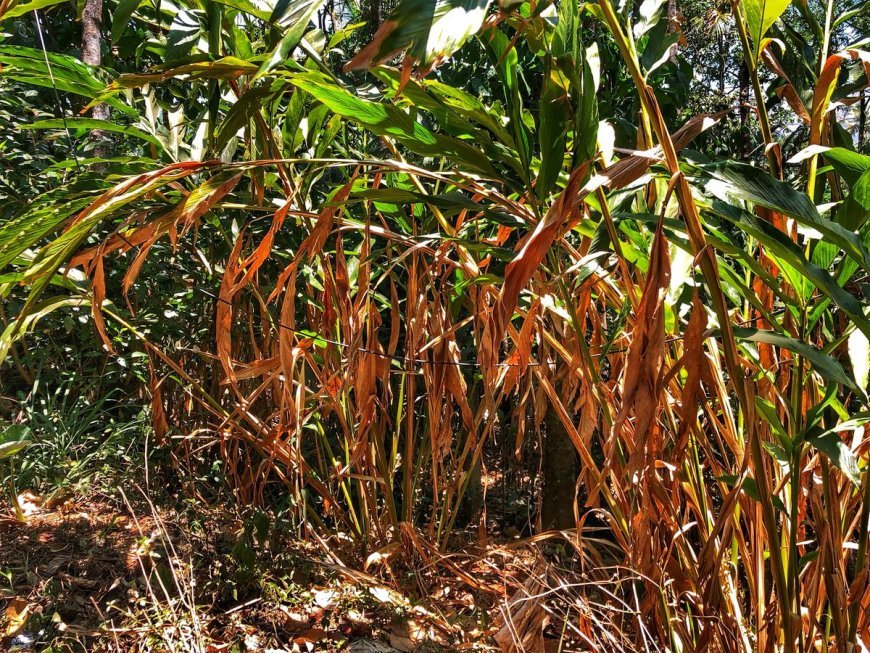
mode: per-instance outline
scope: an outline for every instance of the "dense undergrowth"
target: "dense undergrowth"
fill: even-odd
[[[0,220],[2,475],[10,497],[0,569],[9,580],[6,634],[34,632],[41,646],[71,633],[70,647],[213,650],[350,646],[381,637],[396,647],[498,647],[504,650],[853,651],[870,644],[869,488],[867,423],[870,170],[866,141],[867,15],[864,3],[769,0],[597,2],[403,0],[394,7],[315,0],[84,1],[0,0]],[[39,529],[71,535],[73,552],[109,546],[120,584],[108,583],[75,558],[53,566]],[[66,506],[92,506],[101,539],[72,522]],[[89,600],[84,626],[69,623],[68,601]],[[261,624],[245,635],[239,618]],[[344,619],[369,609],[376,619]]]

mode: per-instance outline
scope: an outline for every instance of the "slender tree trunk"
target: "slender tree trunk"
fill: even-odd
[[[678,31],[680,27],[679,13],[677,7],[676,0],[668,0],[667,5],[668,35]],[[677,63],[677,55],[679,47],[679,43],[675,43],[670,47],[669,56],[670,63],[675,64]]]
[[[719,63],[718,78],[718,87],[720,96],[724,97],[725,93],[726,60],[726,54],[723,34],[721,30],[717,30],[718,52]]]
[[[102,62],[102,20],[103,0],[85,0],[81,16],[82,30],[82,62],[92,66],[100,66]],[[94,154],[98,157],[105,156],[105,133],[101,130],[92,130],[90,136],[95,143]],[[92,107],[91,116],[96,119],[108,120],[109,116],[109,108],[107,104],[102,103]]]
[[[573,528],[575,524],[573,507],[575,499],[575,490],[578,471],[577,454],[566,430],[556,412],[552,409],[547,411],[544,421],[545,429],[542,456],[543,493],[541,509],[541,525],[544,530]]]

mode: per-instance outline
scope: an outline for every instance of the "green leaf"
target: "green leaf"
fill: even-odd
[[[69,307],[78,307],[90,305],[90,300],[86,297],[74,297],[62,296],[47,300],[38,304],[25,315],[21,315],[9,323],[0,335],[0,363],[4,362],[11,346],[26,335],[44,317],[58,309]]]
[[[266,98],[270,97],[273,91],[267,86],[261,86],[250,89],[235,102],[225,116],[219,127],[213,147],[214,151],[221,152],[230,139],[255,116],[263,108]]]
[[[237,79],[240,75],[255,73],[259,67],[255,64],[230,56],[226,56],[214,61],[199,61],[176,66],[168,66],[157,72],[140,74],[134,73],[121,75],[108,87],[107,92],[111,94],[123,88],[137,88],[149,84],[159,83],[175,77],[188,76],[192,79]]]
[[[18,453],[29,446],[32,442],[30,432],[30,428],[22,424],[14,424],[7,427],[0,437],[0,460],[7,459]]]
[[[697,166],[707,191],[729,203],[739,198],[787,215],[803,225],[819,231],[829,240],[837,245],[865,269],[870,271],[870,255],[857,235],[838,223],[821,217],[815,206],[807,195],[794,189],[787,183],[777,180],[759,168],[746,164],[729,161]]]
[[[110,121],[91,118],[68,118],[64,119],[50,119],[38,121],[32,123],[20,125],[19,129],[25,130],[30,129],[57,129],[74,128],[106,131],[120,133],[152,143],[162,150],[162,145],[156,137],[134,126],[116,124]]]
[[[117,43],[123,35],[133,14],[143,0],[119,0],[118,4],[113,16],[111,32],[112,43]]]
[[[848,229],[860,230],[864,227],[870,214],[870,171],[863,174],[853,185],[850,193],[837,210],[837,216],[838,222]]]
[[[801,341],[769,331],[734,326],[733,330],[734,334],[738,339],[769,344],[787,349],[804,357],[819,375],[828,380],[850,388],[856,392],[863,398],[864,394],[862,389],[858,388],[854,381],[845,371],[838,361],[820,350]]]
[[[548,197],[563,167],[567,142],[567,121],[570,107],[566,90],[557,81],[558,71],[550,71],[544,80],[540,99],[538,137],[541,161],[536,187],[538,198],[543,201]]]
[[[761,242],[774,254],[800,272],[800,278],[796,282],[806,279],[810,281],[827,296],[831,298],[853,321],[870,338],[870,321],[865,316],[860,302],[851,294],[845,291],[830,274],[805,258],[802,249],[787,236],[771,224],[742,209],[720,201],[714,201],[710,207],[718,215],[725,218]]]
[[[414,119],[411,115],[392,105],[364,100],[339,87],[323,76],[315,73],[294,74],[290,79],[291,83],[305,91],[324,104],[334,113],[358,123],[377,134],[392,136],[407,148],[419,154],[436,157],[445,156],[465,167],[471,167],[488,175],[496,174],[489,159],[478,149],[457,139],[435,134]]]
[[[774,23],[784,12],[790,4],[790,0],[743,0],[742,4],[746,17],[748,34],[757,55],[762,40]]]
[[[188,54],[204,34],[204,27],[206,23],[205,13],[201,10],[189,9],[182,9],[176,15],[171,25],[166,40],[165,58],[167,62],[174,62]]]
[[[757,484],[754,478],[750,477],[746,477],[743,481],[741,488],[749,497],[760,503],[760,496]],[[716,479],[733,487],[736,485],[738,478],[736,475],[722,475]],[[786,513],[786,507],[780,498],[774,494],[771,497],[772,503],[775,508]]]
[[[102,78],[105,73],[100,69],[86,65],[74,57],[50,52],[46,53],[39,49],[20,46],[0,45],[0,76],[26,83],[84,97],[93,100],[101,97],[106,86]],[[114,108],[134,118],[139,118],[138,111],[113,97],[100,98]]]
[[[36,199],[25,212],[0,225],[0,270],[4,269],[26,250],[36,245],[43,238],[57,229],[68,219],[91,202],[92,198],[88,197],[70,198],[64,187],[44,198]]]
[[[255,17],[265,22],[270,22],[271,12],[265,9],[262,9],[253,4],[250,0],[213,0],[213,1],[238,10]]]
[[[870,156],[864,155],[844,148],[836,147],[824,151],[823,156],[834,168],[839,175],[845,180],[850,187],[855,184],[862,175],[870,170]]]
[[[4,20],[21,16],[30,12],[66,2],[66,0],[31,0],[30,2],[20,3],[8,10],[0,16],[0,23]]]
[[[773,432],[777,437],[782,445],[784,451],[790,454],[792,447],[792,441],[784,426],[777,415],[775,406],[767,400],[759,396],[755,396],[755,405],[758,412],[770,426]]]
[[[805,440],[822,453],[855,485],[859,486],[861,481],[857,458],[836,432],[829,432],[819,435],[806,435]]]
[[[310,20],[323,4],[323,0],[299,0],[287,8],[288,13],[281,16],[282,24],[288,24],[287,28],[279,42],[257,72],[255,79],[261,77],[287,60],[293,50],[299,43],[308,28]]]

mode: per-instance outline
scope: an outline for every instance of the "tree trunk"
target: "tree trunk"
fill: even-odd
[[[86,64],[93,66],[100,66],[102,62],[101,48],[102,44],[102,20],[103,0],[86,0],[81,14],[82,30],[82,61]],[[94,154],[98,157],[105,156],[105,133],[101,130],[96,129],[91,131],[90,137],[95,143]],[[109,108],[107,104],[101,103],[93,107],[91,111],[91,117],[104,120],[109,119]]]
[[[575,489],[578,472],[577,455],[569,436],[555,410],[549,409],[544,420],[545,429],[542,456],[543,493],[541,511],[541,525],[544,530],[573,528],[575,526],[574,513]]]
[[[680,19],[677,5],[675,0],[668,0],[667,5],[668,34],[674,33],[680,30]],[[679,47],[679,43],[675,43],[670,47],[669,54],[669,59],[670,63],[676,65],[677,63],[677,55]]]

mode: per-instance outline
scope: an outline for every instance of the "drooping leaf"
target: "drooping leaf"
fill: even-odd
[[[5,360],[11,346],[31,331],[40,320],[58,309],[74,307],[82,307],[90,305],[90,300],[85,297],[76,297],[60,296],[41,302],[27,315],[21,316],[9,323],[0,335],[0,364]]]
[[[39,49],[13,45],[0,45],[0,76],[16,80],[25,83],[73,94],[93,100],[101,97],[106,85],[104,79],[105,73],[83,63],[74,57],[50,52],[46,53]],[[135,109],[114,97],[100,98],[114,108],[135,118],[140,117]]]
[[[377,134],[394,137],[407,148],[420,154],[432,156],[446,156],[458,163],[488,174],[496,174],[489,159],[478,149],[460,140],[434,133],[397,107],[390,104],[368,101],[354,95],[322,76],[314,73],[295,74],[290,80],[294,85],[310,94],[338,115],[356,122]]]
[[[145,73],[125,74],[120,76],[108,87],[107,92],[111,93],[123,88],[136,88],[174,78],[188,76],[192,79],[235,79],[242,75],[257,73],[258,65],[231,56],[227,56],[215,61],[205,61],[168,67],[154,73]]]
[[[775,179],[766,172],[752,165],[730,161],[698,165],[702,181],[708,192],[728,202],[737,199],[749,201],[757,205],[785,214],[803,225],[817,230],[843,250],[864,268],[870,270],[870,254],[861,242],[858,236],[841,225],[822,217],[808,196],[796,190],[786,183]]]
[[[815,286],[834,301],[855,323],[864,333],[870,336],[870,321],[865,316],[860,302],[851,294],[845,291],[830,274],[806,259],[801,248],[773,225],[744,210],[723,202],[713,201],[712,208],[716,214],[727,219],[761,242],[774,253],[800,272],[800,281],[804,279],[811,281]]]
[[[850,388],[863,397],[863,391],[845,371],[842,366],[837,360],[813,346],[790,337],[769,331],[735,326],[733,330],[735,337],[742,340],[768,344],[784,348],[805,358],[819,375],[828,380]]]

